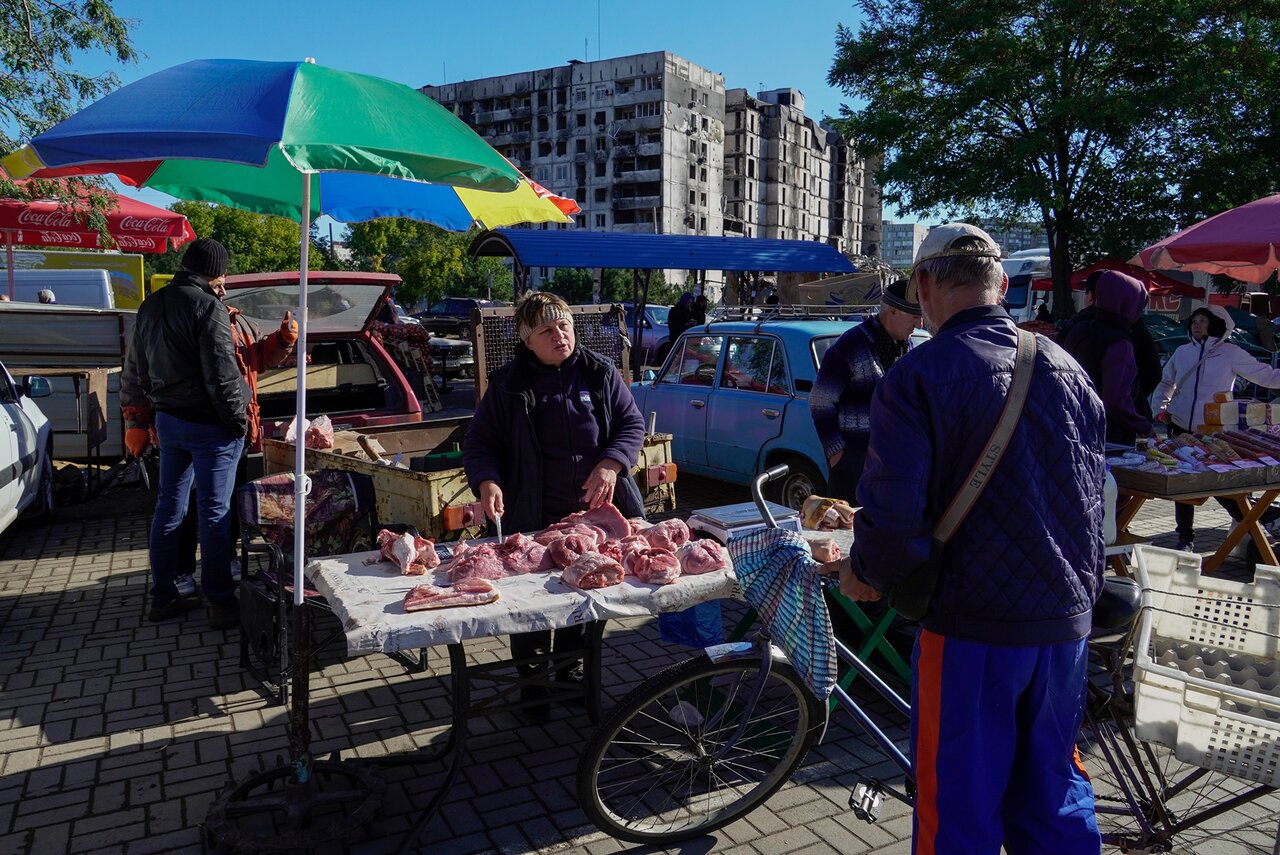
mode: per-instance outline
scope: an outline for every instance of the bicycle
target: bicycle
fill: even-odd
[[[577,765],[576,786],[580,806],[594,825],[616,838],[638,844],[665,845],[710,833],[752,812],[784,785],[825,730],[827,705],[808,689],[782,651],[762,629],[752,641],[713,646],[648,678],[622,699],[589,739]],[[1141,737],[1135,731],[1133,655],[1140,626],[1148,636],[1152,621],[1136,622],[1141,606],[1150,615],[1152,594],[1127,579],[1108,577],[1105,594],[1094,611],[1094,636],[1089,643],[1092,671],[1077,753],[1095,787],[1096,812],[1104,843],[1128,852],[1192,851],[1199,840],[1213,839],[1215,852],[1279,853],[1280,798],[1266,800],[1280,782],[1280,699],[1266,714],[1277,734],[1269,747],[1263,746],[1254,781],[1187,762],[1155,740]],[[900,785],[864,776],[851,792],[849,804],[857,819],[875,823],[885,796],[912,804],[914,795],[910,760],[853,697],[836,685],[837,707],[851,714],[903,776]],[[848,647],[834,638],[838,658],[905,719],[910,706]],[[751,489],[767,525],[776,525],[762,499],[761,486],[787,472],[781,465],[756,477]],[[835,588],[839,582],[815,575],[815,582]],[[1274,682],[1280,683],[1280,669],[1273,668]]]

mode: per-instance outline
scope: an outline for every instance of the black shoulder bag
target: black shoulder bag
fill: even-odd
[[[912,570],[889,594],[889,603],[900,615],[916,622],[925,616],[936,590],[943,549],[970,511],[1002,457],[1023,410],[1032,375],[1036,349],[1035,336],[1019,328],[1016,359],[1010,391],[991,437],[972,468],[964,484],[949,505],[934,529],[929,559]]]

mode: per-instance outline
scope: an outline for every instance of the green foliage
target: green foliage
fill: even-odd
[[[170,209],[186,216],[196,234],[202,238],[213,238],[224,244],[230,255],[229,273],[252,273],[297,270],[300,264],[300,227],[298,223],[286,218],[256,214],[227,206],[191,201],[178,201]],[[148,256],[146,265],[148,278],[152,273],[176,273],[180,268],[185,246],[160,255]],[[317,251],[313,244],[313,250],[309,253],[308,270],[325,269],[328,258],[323,251]]]
[[[424,304],[429,304],[445,296],[489,296],[491,286],[493,299],[510,300],[513,286],[511,272],[500,259],[490,258],[471,260],[466,255],[472,235],[451,233],[430,224],[403,218],[377,220],[352,225],[348,240],[356,269],[374,272],[391,272],[402,276],[403,284],[397,288],[396,300],[408,309]]]
[[[1123,257],[1199,218],[1271,193],[1280,157],[1273,138],[1278,116],[1274,93],[1280,82],[1280,0],[1100,0],[1084,3],[1067,0],[859,0],[866,21],[857,33],[840,26],[830,82],[866,103],[860,110],[843,109],[838,124],[864,155],[884,155],[880,179],[885,201],[911,213],[957,216],[988,214],[1042,221],[1052,251],[1057,305],[1066,307],[1066,276],[1073,265],[1107,254]]]
[[[571,305],[592,303],[595,269],[565,268],[556,268],[555,274],[542,289],[561,296]],[[602,275],[600,303],[634,302],[633,270],[605,268]],[[662,272],[656,270],[651,272],[647,303],[665,305],[673,303],[680,292],[679,288],[668,284]],[[638,271],[642,290],[646,271]]]
[[[137,55],[130,40],[129,29],[133,22],[117,17],[106,0],[0,0],[0,154],[8,154],[41,132],[116,88],[120,83],[113,71],[91,76],[75,70],[75,64],[86,62],[86,55],[105,53],[121,64],[136,62]],[[105,211],[110,211],[111,198],[100,179],[75,179],[33,182],[22,186],[0,176],[0,198],[34,199],[58,198],[82,211],[90,225],[105,233]]]

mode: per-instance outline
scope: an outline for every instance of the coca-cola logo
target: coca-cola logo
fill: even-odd
[[[163,234],[167,229],[166,219],[159,217],[143,218],[127,216],[120,219],[119,228],[122,230],[135,231],[150,234]]]
[[[73,213],[58,209],[47,211],[40,211],[27,208],[18,213],[18,224],[26,226],[38,226],[48,229],[73,228],[79,225]]]
[[[52,232],[42,231],[40,234],[40,243],[50,245],[79,245],[82,241],[82,237],[79,233]]]
[[[126,235],[114,235],[115,241],[119,249],[133,249],[143,251],[152,251],[157,245],[155,239]]]

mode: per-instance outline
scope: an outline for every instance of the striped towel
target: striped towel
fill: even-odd
[[[728,548],[744,598],[754,608],[770,634],[771,639],[785,650],[792,664],[810,689],[821,699],[829,697],[836,680],[836,661],[831,623],[818,580],[820,564],[813,559],[808,542],[791,530],[765,528],[747,533],[731,540]]]

